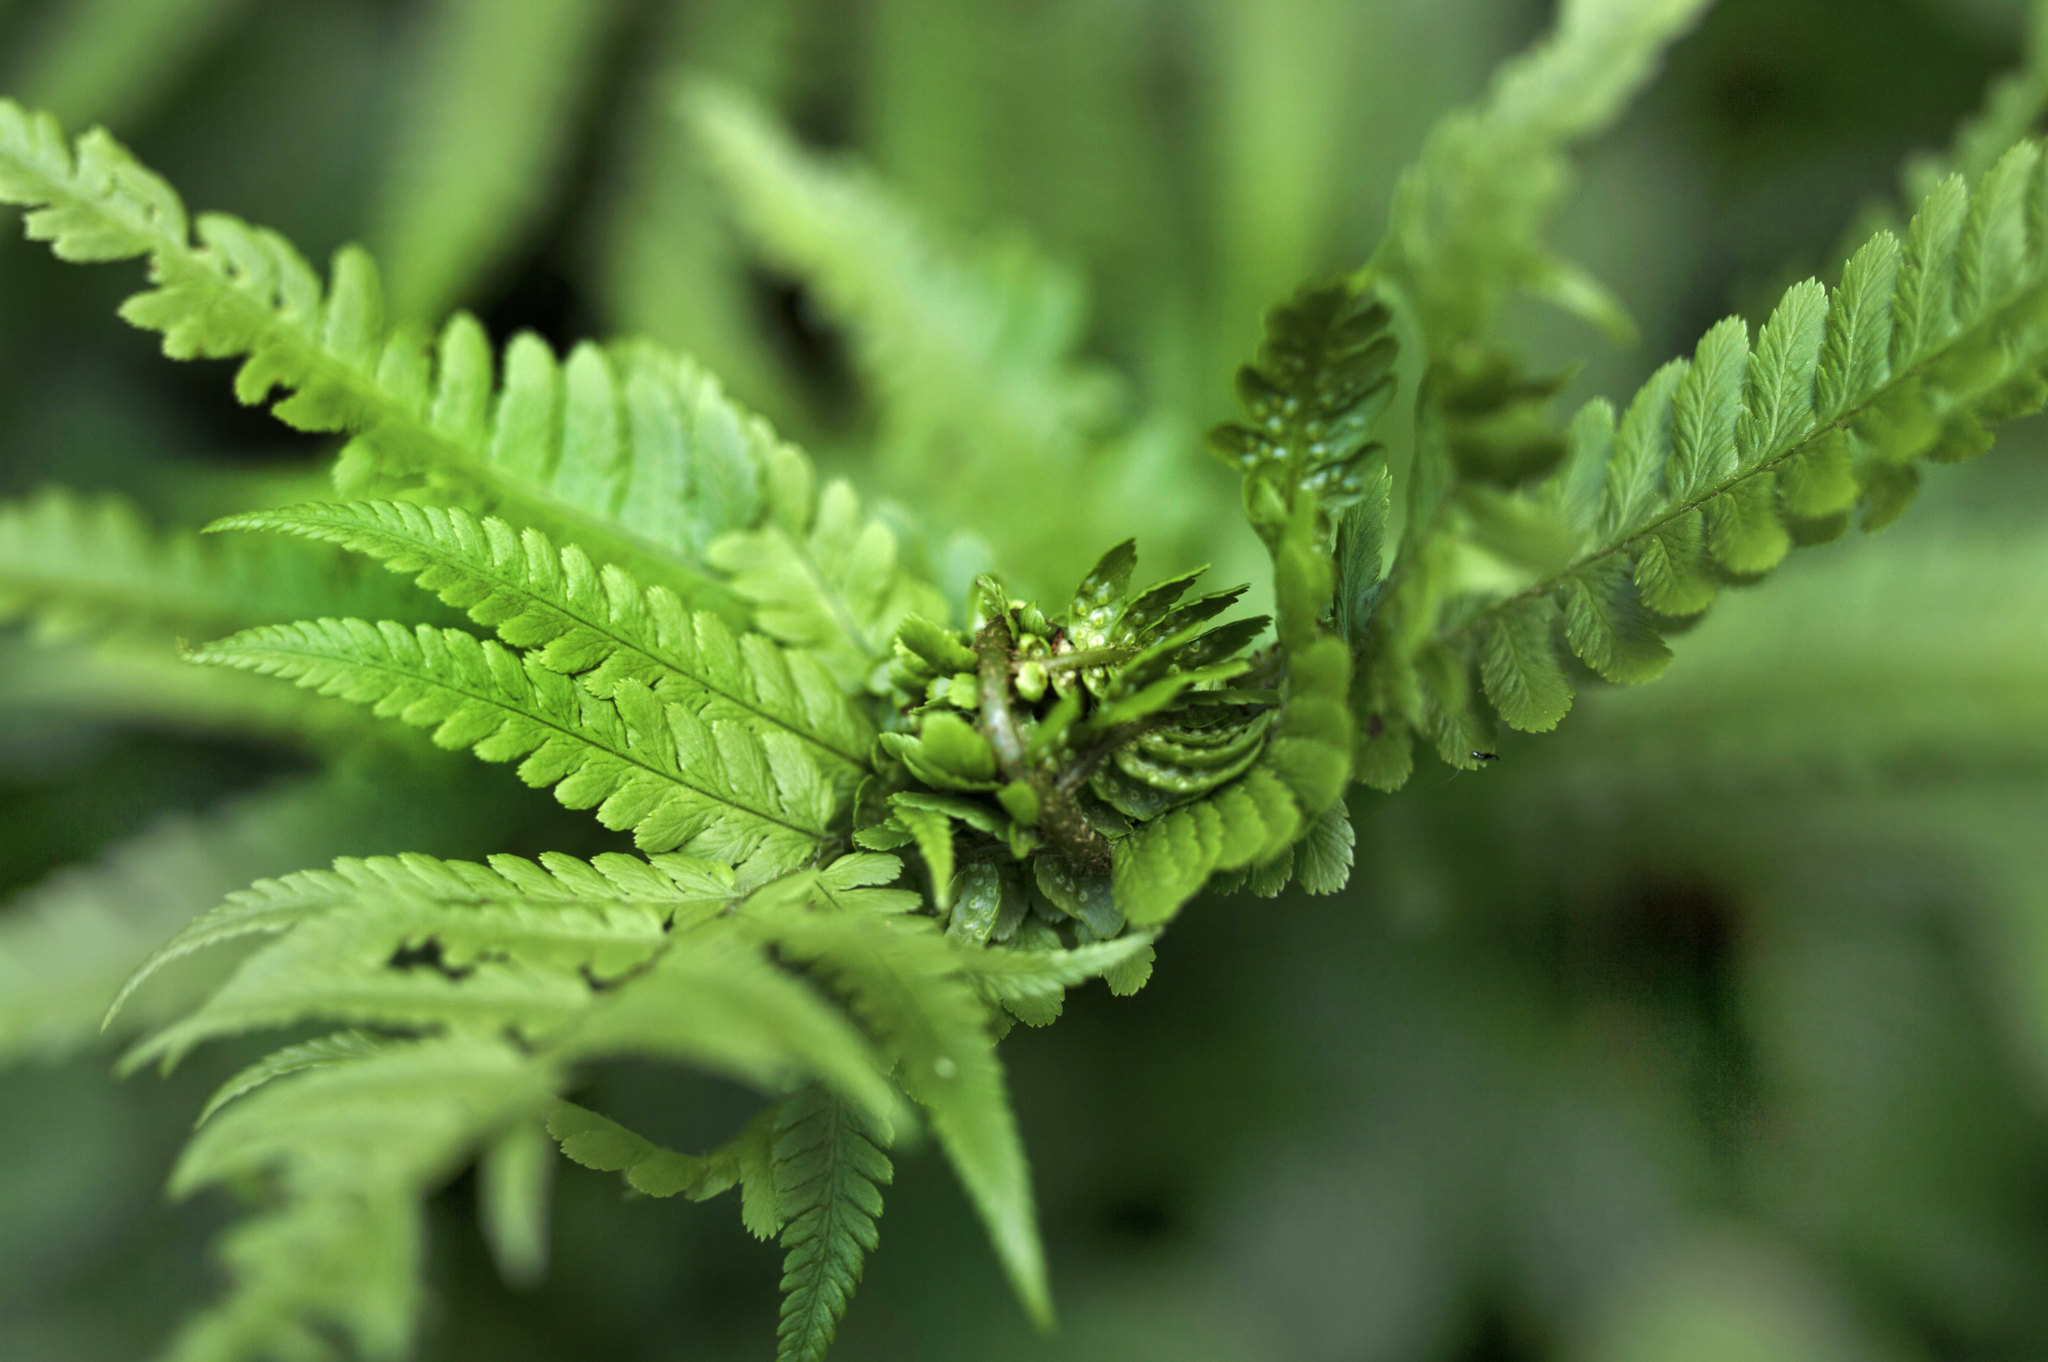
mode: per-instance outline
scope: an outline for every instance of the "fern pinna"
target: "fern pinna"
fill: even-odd
[[[549,1147],[646,1195],[706,1199],[737,1187],[746,1228],[785,1248],[780,1357],[822,1357],[873,1248],[896,1141],[922,1124],[956,1169],[1028,1314],[1053,1317],[1029,1177],[996,1046],[1012,1023],[1049,1024],[1068,989],[1099,977],[1124,994],[1147,981],[1159,932],[1200,892],[1334,892],[1353,869],[1347,789],[1405,783],[1419,736],[1452,768],[1490,759],[1495,725],[1548,731],[1566,715],[1577,680],[1650,681],[1670,658],[1660,636],[1803,545],[1895,518],[1927,463],[1965,459],[2048,394],[2048,173],[2038,144],[2020,142],[1977,179],[1938,182],[1903,237],[1874,236],[1828,287],[1796,284],[1756,334],[1730,318],[1618,408],[1597,399],[1563,422],[1548,411],[1559,380],[1524,373],[1491,336],[1504,296],[1527,290],[1620,328],[1616,306],[1537,239],[1573,141],[1608,121],[1701,6],[1670,0],[1650,6],[1568,5],[1557,35],[1506,71],[1486,102],[1446,120],[1402,185],[1385,245],[1354,275],[1310,283],[1269,315],[1265,343],[1237,377],[1243,415],[1211,432],[1271,566],[1272,616],[1236,614],[1245,587],[1204,588],[1199,571],[1144,582],[1134,541],[1110,546],[1067,597],[1033,602],[994,573],[974,574],[959,609],[923,570],[927,545],[832,481],[691,362],[641,343],[556,352],[530,335],[494,351],[477,322],[459,316],[434,335],[387,323],[369,258],[346,249],[324,280],[279,236],[220,215],[199,216],[103,133],[69,142],[50,119],[0,102],[0,192],[65,260],[145,260],[150,284],[121,309],[175,357],[238,359],[235,393],[299,429],[342,436],[334,499],[249,511],[216,522],[225,539],[155,546],[129,518],[56,496],[0,513],[0,607],[62,631],[154,623],[198,636],[189,661],[289,681],[498,764],[632,841],[635,852],[462,862],[418,854],[356,858],[259,881],[185,923],[112,1000],[114,1018],[195,954],[233,945],[225,978],[152,1010],[129,1064],[174,1064],[200,1044],[263,1029],[325,1027],[234,1076],[207,1107],[172,1185],[249,1193],[255,1209],[221,1246],[231,1288],[170,1346],[181,1360],[404,1353],[420,1314],[421,1198],[474,1162],[485,1236],[510,1279],[544,1269]],[[573,1101],[588,1065],[618,1055],[674,1060],[754,1085],[766,1102],[724,1145],[672,1151]],[[898,210],[871,184],[804,161],[737,103],[705,96],[691,107],[763,215],[853,201],[849,231],[895,232]],[[907,256],[870,261],[819,220],[764,230],[793,268],[878,272],[827,287],[878,369],[946,344],[908,308],[869,318]],[[384,609],[392,582],[343,581],[291,555],[339,550],[373,560],[437,597]],[[334,706],[279,707],[277,729],[332,734]],[[1414,421],[1375,436],[1402,396]]]

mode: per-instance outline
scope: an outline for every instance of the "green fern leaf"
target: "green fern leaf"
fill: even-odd
[[[1483,640],[1480,665],[1486,695],[1509,725],[1526,732],[1542,732],[1555,728],[1571,706],[1572,692],[1552,644],[1554,609],[1546,598],[1533,598],[1495,616]]]
[[[1386,307],[1343,282],[1308,286],[1270,313],[1257,363],[1239,369],[1237,387],[1248,421],[1221,425],[1209,435],[1212,451],[1244,475],[1270,478],[1285,488],[1289,505],[1297,490],[1317,496],[1334,512],[1361,499],[1366,475],[1365,460],[1378,449],[1367,443],[1368,432],[1393,399],[1395,343],[1389,332],[1391,317]]]
[[[195,1127],[203,1126],[220,1110],[274,1081],[293,1074],[369,1057],[386,1048],[391,1042],[365,1031],[351,1030],[335,1033],[273,1051],[237,1072],[216,1090],[195,1120]]]
[[[242,358],[236,394],[253,405],[284,389],[274,414],[297,429],[350,434],[336,474],[345,490],[380,481],[425,481],[453,498],[493,506],[697,603],[729,606],[701,569],[705,547],[719,534],[757,522],[770,453],[783,449],[765,424],[735,407],[698,367],[646,345],[580,346],[563,361],[534,335],[516,336],[497,365],[480,325],[459,315],[431,346],[409,329],[387,327],[378,275],[366,254],[342,250],[326,284],[282,237],[219,214],[191,221],[174,191],[102,132],[87,133],[73,148],[53,119],[0,101],[0,199],[28,207],[27,230],[65,260],[88,262],[147,257],[152,288],[125,303],[123,317],[162,336],[172,358]]]
[[[1827,293],[1817,281],[1807,280],[1787,292],[1762,329],[1748,372],[1738,443],[1745,468],[1776,457],[1813,422],[1816,399],[1816,380],[1827,315]]]
[[[829,897],[809,878],[799,876],[772,886],[750,899],[738,919],[787,955],[817,970],[848,998],[850,1008],[898,1064],[898,1080],[906,1094],[929,1110],[932,1128],[974,1203],[1021,1301],[1035,1320],[1050,1320],[1050,1304],[1028,1173],[1002,1071],[989,1030],[987,1010],[961,972],[959,953],[932,917],[881,912]]]
[[[1342,803],[1330,806],[1310,827],[1301,841],[1295,844],[1295,876],[1306,892],[1319,895],[1335,894],[1347,885],[1353,865],[1356,836],[1348,811]]]
[[[302,923],[245,960],[202,1004],[131,1049],[121,1062],[125,1072],[156,1062],[168,1071],[199,1045],[216,1039],[308,1021],[349,1026],[408,1028],[480,1035],[516,1034],[533,1038],[559,1031],[592,1002],[592,987],[574,971],[537,967],[521,961],[484,959],[460,968],[443,963],[427,940],[417,952],[402,949],[409,934],[400,914],[360,912],[327,916]],[[585,927],[600,949],[614,946],[601,928]]]
[[[588,862],[550,852],[537,863],[513,856],[495,856],[485,865],[409,854],[396,857],[340,858],[331,870],[297,872],[228,894],[225,902],[191,921],[138,968],[108,1010],[116,1016],[130,995],[165,965],[199,951],[254,935],[278,935],[326,914],[376,918],[391,930],[385,955],[433,939],[443,965],[459,970],[480,954],[514,955],[529,963],[614,976],[643,961],[668,931],[687,927],[722,909],[735,894],[732,872],[723,866],[668,854],[649,861],[608,853]]]
[[[1068,949],[1034,950],[997,947],[963,947],[960,952],[962,970],[986,999],[1003,1005],[1028,1024],[1045,1025],[1059,1016],[1065,991],[1090,979],[1119,975],[1151,954],[1154,935],[1144,932],[1133,932],[1107,941],[1093,942]]]
[[[879,1243],[875,1221],[883,1206],[878,1186],[891,1183],[894,1170],[882,1148],[887,1136],[865,1121],[856,1109],[823,1090],[812,1087],[788,1099],[779,1109],[774,1147],[775,1197],[787,1222],[782,1238],[785,1254],[782,1313],[778,1333],[778,1362],[822,1362],[861,1275],[864,1259]]]
[[[280,1194],[274,1205],[229,1233],[220,1250],[233,1283],[227,1299],[185,1325],[167,1353],[173,1362],[255,1362],[277,1356],[331,1356],[322,1336],[338,1331],[366,1358],[395,1359],[406,1352],[420,1308],[421,1198],[455,1172],[477,1146],[542,1110],[553,1097],[549,1070],[496,1040],[467,1036],[400,1044],[284,1077],[227,1108],[197,1133],[173,1173],[172,1192],[180,1197],[213,1185],[268,1186]]]
[[[742,1189],[743,1223],[758,1238],[770,1238],[783,1226],[775,1184],[774,1149],[778,1108],[768,1108],[725,1144],[706,1155],[690,1155],[662,1148],[600,1114],[567,1102],[557,1102],[550,1111],[546,1128],[570,1160],[595,1170],[621,1173],[629,1186],[644,1195],[660,1198],[682,1195],[693,1201],[707,1200],[737,1185]]]
[[[513,1287],[533,1287],[546,1276],[549,1253],[550,1200],[555,1172],[554,1151],[543,1124],[536,1116],[511,1123],[482,1149],[476,1168],[478,1226],[502,1280]]]
[[[1148,821],[1114,846],[1115,902],[1132,924],[1143,927],[1166,921],[1199,891],[1212,875],[1248,868],[1279,856],[1303,831],[1305,821],[1293,790],[1276,774],[1262,764],[1207,798]]]
[[[1689,500],[1707,486],[1733,474],[1737,463],[1736,436],[1748,359],[1748,332],[1740,318],[1727,318],[1710,330],[1700,342],[1674,393],[1672,403],[1672,452],[1665,481],[1672,497]]]
[[[1610,444],[1592,437],[1585,450],[1608,450],[1603,486],[1591,517],[1583,509],[1594,457],[1574,458],[1523,500],[1576,538],[1576,548],[1557,570],[1531,573],[1527,586],[1462,604],[1439,633],[1443,648],[1367,658],[1369,694],[1405,694],[1386,674],[1413,668],[1408,695],[1438,695],[1439,746],[1448,760],[1476,732],[1476,717],[1464,711],[1458,657],[1476,652],[1489,697],[1504,719],[1519,727],[1548,727],[1571,698],[1550,648],[1549,601],[1562,607],[1564,640],[1586,664],[1613,680],[1640,681],[1658,674],[1669,654],[1654,638],[1659,616],[1686,617],[1706,609],[1723,584],[1767,573],[1798,543],[1827,538],[1859,506],[1866,529],[1878,529],[1901,513],[1920,481],[1916,461],[1952,462],[1988,448],[1993,425],[2037,409],[2048,399],[2048,220],[2037,210],[2048,190],[2038,145],[2014,147],[1968,192],[1958,178],[1938,184],[1909,229],[1904,249],[1882,232],[1855,254],[1822,313],[1820,286],[1809,281],[1790,290],[1749,355],[1739,320],[1720,323],[1701,343],[1693,359],[1666,365],[1637,393]],[[1450,619],[1448,598],[1426,598],[1427,572],[1407,607]],[[1400,626],[1411,640],[1433,629],[1407,618]]]
[[[852,486],[837,479],[815,494],[810,464],[791,450],[773,456],[769,478],[770,513],[759,529],[735,530],[710,546],[709,561],[731,576],[731,588],[753,607],[758,628],[791,647],[814,652],[848,692],[887,692],[886,667],[897,626],[910,615],[942,620],[948,613],[942,596],[902,565],[896,534],[879,520],[863,516]]]
[[[419,584],[532,655],[547,670],[581,676],[594,694],[608,698],[622,679],[641,682],[707,716],[780,729],[806,742],[819,758],[846,772],[866,771],[874,729],[811,654],[780,649],[761,635],[738,634],[712,612],[691,612],[666,588],[643,588],[619,568],[599,568],[576,547],[559,548],[538,530],[519,531],[495,517],[478,519],[463,511],[401,502],[308,505],[228,517],[210,528],[272,530],[327,542],[375,558],[394,572],[417,576]]]
[[[194,651],[194,660],[288,678],[302,687],[372,707],[375,713],[434,731],[434,742],[447,749],[471,748],[485,761],[520,761],[519,775],[529,786],[551,786],[568,808],[594,808],[606,827],[634,832],[637,845],[652,853],[679,849],[741,867],[744,875],[763,876],[809,861],[829,837],[835,808],[831,788],[798,741],[780,730],[758,735],[729,720],[703,719],[680,704],[665,704],[640,682],[621,681],[610,700],[601,700],[567,677],[462,631],[325,620],[253,630]]]
[[[731,917],[719,917],[684,934],[647,969],[602,994],[552,1043],[550,1052],[575,1061],[632,1054],[704,1066],[770,1092],[783,1092],[806,1082],[820,1082],[858,1106],[878,1127],[895,1129],[905,1117],[902,1101],[885,1077],[886,1069],[868,1042],[814,987],[768,961],[748,928]]]
[[[1389,278],[1414,300],[1433,355],[1488,332],[1509,294],[1528,291],[1590,318],[1617,335],[1630,329],[1619,307],[1596,283],[1543,248],[1539,230],[1562,196],[1571,174],[1563,148],[1604,128],[1653,73],[1664,50],[1688,30],[1707,6],[1707,0],[1567,0],[1548,39],[1500,69],[1485,100],[1442,119],[1397,189],[1386,238],[1366,271]]]

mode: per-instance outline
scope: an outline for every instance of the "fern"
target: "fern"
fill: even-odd
[[[719,910],[735,893],[731,877],[719,866],[671,856],[653,864],[613,854],[589,863],[552,853],[538,863],[502,855],[483,865],[410,855],[337,860],[332,870],[296,872],[281,879],[259,881],[184,926],[137,970],[109,1009],[117,1014],[126,998],[165,965],[183,956],[247,936],[280,934],[323,916],[344,915],[385,933],[371,950],[387,956],[430,940],[436,944],[436,966],[444,972],[464,970],[480,954],[515,955],[525,962],[587,969],[606,978],[645,961],[668,931]]]
[[[348,248],[324,281],[280,236],[222,216],[200,216],[102,132],[69,143],[51,120],[0,102],[0,193],[65,260],[145,260],[150,284],[122,310],[177,358],[237,359],[236,394],[299,429],[339,436],[338,499],[227,516],[213,528],[287,535],[288,542],[153,535],[130,510],[55,494],[0,512],[0,612],[54,633],[146,642],[219,632],[189,660],[291,683],[501,764],[640,850],[445,861],[413,850],[281,873],[366,847],[343,825],[301,839],[261,807],[214,830],[231,864],[200,874],[148,844],[135,864],[203,885],[79,945],[111,893],[98,885],[0,935],[0,967],[115,982],[111,1022],[150,1029],[123,1062],[176,1064],[201,1045],[257,1032],[298,1031],[217,1089],[172,1183],[178,1193],[220,1185],[259,1203],[224,1245],[231,1289],[173,1345],[188,1360],[403,1353],[419,1321],[420,1200],[475,1163],[482,1230],[507,1280],[530,1281],[546,1265],[550,1146],[646,1195],[705,1200],[738,1187],[744,1225],[785,1250],[780,1356],[822,1358],[874,1247],[892,1143],[922,1120],[957,1173],[1028,1316],[1053,1318],[1028,1166],[997,1045],[1014,1021],[1045,1026],[1088,979],[1126,995],[1146,983],[1163,928],[1203,892],[1336,892],[1360,854],[1346,799],[1354,779],[1390,791],[1410,778],[1417,734],[1458,768],[1492,761],[1493,718],[1530,733],[1557,728],[1576,700],[1569,656],[1617,684],[1658,676],[1673,627],[1806,544],[1897,516],[1925,463],[1965,459],[2048,391],[2048,170],[2035,143],[1935,187],[1904,238],[1874,236],[1834,288],[1795,285],[1756,336],[1730,318],[1618,409],[1596,400],[1563,425],[1548,413],[1565,377],[1528,373],[1495,336],[1509,296],[1529,292],[1625,332],[1620,306],[1540,239],[1568,179],[1567,149],[1607,125],[1704,7],[1700,0],[1574,0],[1551,38],[1505,70],[1482,102],[1443,121],[1398,189],[1384,242],[1359,271],[1306,285],[1268,314],[1264,342],[1236,379],[1243,414],[1211,432],[1269,571],[1273,617],[1232,615],[1248,588],[1197,591],[1201,570],[1140,583],[1124,479],[1143,462],[1112,445],[1110,387],[1080,349],[1079,288],[1030,250],[1001,243],[957,251],[862,173],[806,156],[744,104],[698,87],[687,117],[766,257],[806,279],[877,392],[886,475],[950,533],[978,530],[1001,542],[1012,577],[982,573],[788,444],[693,363],[640,342],[556,352],[529,334],[497,351],[469,317],[427,334],[387,323],[376,269]],[[382,221],[399,263],[398,312],[428,311],[521,226],[507,159],[456,180],[448,158],[474,102],[457,99],[402,159]],[[665,1148],[572,1101],[591,1066],[630,1056],[703,1068],[753,1089],[760,1106],[727,1142],[699,1155]],[[556,101],[521,106],[528,166],[543,164],[603,13],[554,4],[516,32],[518,65],[559,65]],[[330,548],[381,562],[496,637],[447,626],[332,571]],[[463,80],[424,79],[423,93],[474,91],[489,62],[484,6],[450,0],[444,55]],[[1113,541],[1068,597],[1043,604],[1010,591],[1053,570],[1099,518]],[[39,1016],[10,1014],[17,1049],[78,1045],[76,1009]],[[2012,93],[1960,145],[1967,164],[2026,101]],[[1082,502],[1016,530],[1003,515],[1044,505],[1044,484]],[[934,556],[951,591],[973,577],[962,614],[924,574]],[[220,947],[201,997],[185,962]],[[64,685],[62,653],[34,669]]]
[[[947,613],[941,596],[902,565],[897,537],[881,520],[862,516],[857,495],[847,482],[835,479],[818,492],[808,461],[787,448],[769,458],[769,511],[759,528],[733,530],[710,546],[711,563],[731,575],[730,587],[753,607],[760,630],[789,646],[814,652],[846,690],[882,690],[880,671],[898,623],[910,615],[941,616]]]
[[[775,1195],[780,1212],[789,1219],[781,1240],[786,1251],[778,1362],[816,1362],[824,1356],[860,1276],[864,1258],[879,1242],[875,1221],[883,1208],[877,1184],[889,1184],[894,1172],[875,1135],[856,1110],[822,1090],[810,1089],[788,1100],[779,1113],[774,1148]]]
[[[956,953],[931,918],[863,908],[835,890],[829,870],[815,890],[798,879],[757,896],[743,916],[782,950],[816,967],[848,996],[852,1009],[878,1036],[898,1066],[897,1078],[906,1093],[930,1111],[934,1132],[959,1173],[1025,1306],[1041,1321],[1050,1321],[1050,1302],[1023,1152],[982,1003],[960,975]],[[814,910],[799,893],[813,891],[826,910]]]
[[[350,434],[337,475],[345,488],[391,480],[431,482],[449,495],[498,506],[689,598],[717,600],[700,566],[705,545],[725,530],[750,524],[759,512],[764,461],[777,442],[764,424],[739,412],[696,366],[644,346],[578,348],[564,362],[533,336],[518,337],[504,353],[501,379],[483,331],[471,318],[457,317],[431,346],[408,330],[387,327],[376,269],[361,251],[342,251],[326,284],[282,238],[219,214],[191,221],[176,194],[104,133],[88,133],[73,148],[52,119],[0,102],[0,199],[27,206],[30,233],[64,259],[85,262],[148,258],[152,288],[123,304],[125,319],[163,334],[165,352],[175,359],[243,357],[235,392],[252,405],[285,390],[274,411],[296,429]]]
[[[1771,570],[1795,544],[1835,538],[1856,513],[1867,530],[1895,520],[1918,486],[1920,462],[1957,462],[1989,448],[1991,426],[2039,408],[2048,394],[2040,320],[2048,246],[2031,205],[2043,191],[2038,145],[2019,144],[1970,191],[1955,177],[1934,190],[1903,243],[1882,231],[1856,253],[1830,297],[1812,280],[1789,289],[1752,348],[1740,319],[1725,320],[1702,340],[1692,359],[1669,363],[1638,392],[1621,419],[1599,402],[1578,417],[1568,458],[1546,483],[1505,503],[1517,517],[1552,531],[1551,561],[1523,560],[1524,585],[1488,597],[1419,571],[1392,607],[1428,614],[1418,647],[1381,633],[1365,657],[1368,722],[1400,734],[1432,721],[1419,701],[1431,657],[1448,659],[1434,695],[1438,752],[1453,766],[1477,765],[1471,734],[1482,730],[1458,674],[1476,653],[1485,695],[1509,726],[1534,731],[1556,726],[1573,697],[1554,638],[1606,679],[1632,683],[1656,676],[1665,655],[1658,621],[1699,614],[1727,581],[1751,580]],[[1376,784],[1399,785],[1406,766],[1390,765]]]
[[[1631,328],[1619,306],[1588,274],[1542,247],[1538,229],[1565,194],[1571,172],[1561,149],[1607,125],[1651,74],[1663,49],[1693,24],[1708,0],[1564,0],[1552,35],[1501,69],[1484,101],[1441,120],[1398,186],[1386,236],[1360,278],[1391,280],[1411,299],[1434,355],[1490,329],[1511,292],[1529,292],[1626,335]]]
[[[194,652],[194,660],[275,675],[433,731],[437,746],[472,749],[485,761],[519,761],[518,774],[529,785],[551,787],[567,808],[593,808],[606,827],[632,831],[641,849],[657,852],[681,849],[728,859],[751,874],[771,874],[810,859],[830,836],[834,811],[831,787],[802,747],[784,732],[759,736],[727,720],[702,718],[681,704],[665,703],[642,682],[621,681],[610,700],[597,698],[569,678],[459,630],[328,620],[248,631]]]
[[[228,1362],[282,1355],[326,1356],[322,1334],[334,1329],[368,1359],[403,1356],[420,1306],[417,1280],[422,1234],[418,1199],[456,1169],[472,1147],[542,1110],[552,1095],[547,1069],[500,1041],[479,1037],[449,1037],[380,1047],[285,1076],[227,1107],[197,1133],[172,1175],[174,1195],[222,1184],[268,1187],[273,1204],[231,1232],[219,1250],[234,1283],[226,1302],[186,1326],[168,1351],[173,1362]]]
[[[712,612],[688,612],[672,592],[643,588],[617,568],[598,569],[578,548],[558,548],[536,529],[519,532],[495,517],[479,520],[460,510],[383,502],[314,505],[228,517],[212,528],[271,530],[329,542],[377,559],[394,571],[418,576],[419,582],[552,672],[581,677],[594,694],[608,699],[621,681],[639,682],[708,714],[771,726],[806,742],[814,754],[848,772],[866,770],[873,726],[843,696],[813,654],[780,650],[758,635],[738,635]]]
[[[707,1155],[694,1156],[662,1148],[596,1113],[563,1101],[548,1114],[547,1129],[569,1159],[596,1170],[621,1173],[632,1190],[653,1197],[683,1195],[695,1202],[712,1198],[737,1185],[742,1188],[743,1222],[758,1237],[766,1238],[780,1231],[783,1221],[774,1160],[777,1106],[767,1108],[728,1142]],[[826,1095],[816,1100],[831,1102],[839,1100]]]

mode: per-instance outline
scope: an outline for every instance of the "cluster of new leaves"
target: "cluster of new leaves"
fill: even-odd
[[[972,941],[1088,943],[1116,938],[1130,922],[1149,926],[1181,906],[1188,893],[1164,902],[1130,894],[1115,883],[1120,850],[1143,825],[1242,779],[1265,752],[1281,696],[1258,682],[1262,661],[1242,654],[1268,623],[1256,617],[1211,626],[1243,593],[1243,587],[1184,600],[1200,569],[1132,593],[1135,547],[1128,541],[1111,549],[1079,585],[1066,612],[1049,618],[1037,605],[1015,601],[993,577],[977,582],[968,628],[957,633],[914,615],[898,631],[892,676],[911,726],[880,738],[884,761],[862,798],[857,837],[863,845],[889,849],[915,842],[927,868],[936,905],[955,935]],[[1127,971],[1112,986],[1135,987],[1143,974]],[[1244,853],[1271,859],[1263,841]]]

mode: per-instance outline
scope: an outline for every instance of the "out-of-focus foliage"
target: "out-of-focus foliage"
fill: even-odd
[[[1989,0],[1766,0],[1570,7],[1604,94],[1548,109],[1537,58],[1487,100],[1487,73],[1552,18],[1520,0],[1050,3],[340,0],[27,0],[0,7],[0,87],[81,127],[102,120],[199,202],[275,223],[314,255],[359,238],[381,255],[394,323],[473,307],[494,336],[638,333],[681,349],[864,491],[914,571],[956,600],[992,564],[1028,595],[1062,585],[1127,533],[1163,571],[1214,559],[1223,582],[1280,574],[1282,621],[1320,586],[1285,565],[1334,538],[1340,611],[1423,576],[1375,561],[1420,502],[1240,524],[1231,476],[1198,452],[1269,304],[1306,278],[1356,270],[1393,217],[1379,276],[1455,279],[1470,295],[1410,288],[1397,381],[1444,429],[1384,421],[1395,467],[1361,464],[1364,503],[1436,439],[1456,515],[1520,573],[1555,549],[1472,475],[1484,456],[1566,456],[1557,507],[1601,420],[1552,418],[1570,399],[1628,392],[1733,308],[1755,337],[1786,284],[1838,268],[1877,223],[1899,227],[1951,168],[1974,180],[2041,117],[2044,7]],[[897,1148],[882,1238],[833,1357],[1625,1359],[2023,1357],[2048,1347],[2048,1236],[2034,1203],[2048,1163],[2048,907],[2037,831],[2048,818],[2048,564],[2040,436],[2029,421],[1969,470],[1935,469],[1902,528],[1804,555],[1670,639],[1671,674],[1649,688],[1605,688],[1560,655],[1534,669],[1579,691],[1564,733],[1540,739],[1461,719],[1401,795],[1352,794],[1356,870],[1340,896],[1223,899],[1182,915],[1136,999],[1075,991],[1058,1026],[1003,1041],[1063,1317],[1049,1339],[1022,1328],[963,1197],[918,1150]],[[123,286],[0,245],[0,492],[82,489],[15,503],[0,523],[0,608],[28,623],[0,643],[0,880],[0,1159],[0,1357],[143,1356],[213,1283],[197,1246],[215,1226],[210,1202],[170,1209],[158,1193],[204,1094],[260,1052],[230,1045],[171,1080],[109,1084],[93,1031],[131,967],[230,889],[342,855],[616,852],[587,821],[299,691],[182,664],[177,645],[319,611],[443,628],[460,617],[313,544],[186,534],[217,515],[325,495],[318,450],[215,399],[213,375],[167,366],[103,316]],[[302,1188],[243,1242],[235,1270],[261,1279],[269,1227],[306,1215],[402,1246],[396,1259],[339,1248],[339,1268],[424,1255],[428,1357],[763,1357],[774,1348],[776,1252],[723,1218],[618,1191],[744,1185],[757,1234],[761,1179],[860,1230],[890,1171],[856,1105],[811,1088],[771,1133],[722,1082],[614,1061],[577,1096],[653,1139],[560,1172],[552,1231],[532,1220],[534,1126],[433,1201],[426,1247],[406,1236],[403,1198],[444,1178],[453,1156],[395,1126],[379,1169],[309,1169],[383,1189],[343,1217]],[[587,623],[413,547],[381,554],[520,647],[587,648]],[[781,1229],[794,1349],[831,1330],[851,1277],[796,1215]],[[519,1102],[532,1058],[495,1051],[388,1077],[483,1120],[449,1080],[501,1069]],[[740,595],[782,615],[794,646],[829,644],[834,616],[767,571]],[[1513,629],[1476,658],[1501,714],[1537,729],[1557,704],[1514,697]],[[166,971],[120,1017],[137,1029],[184,1013],[210,979]],[[236,1172],[205,1159],[282,1110],[257,1094],[185,1164],[187,1183]],[[738,1131],[725,1164],[647,1186],[646,1162]],[[608,662],[631,684],[691,687],[690,655]],[[1617,349],[1579,320],[1507,297],[1514,287],[1614,326],[1623,305],[1643,342]],[[1629,120],[1600,134],[1664,42],[1693,26]],[[336,1298],[408,1290],[334,1273]],[[1440,270],[1477,232],[1483,270]],[[693,367],[662,381],[710,402]],[[818,1180],[828,1144],[858,1168]]]

